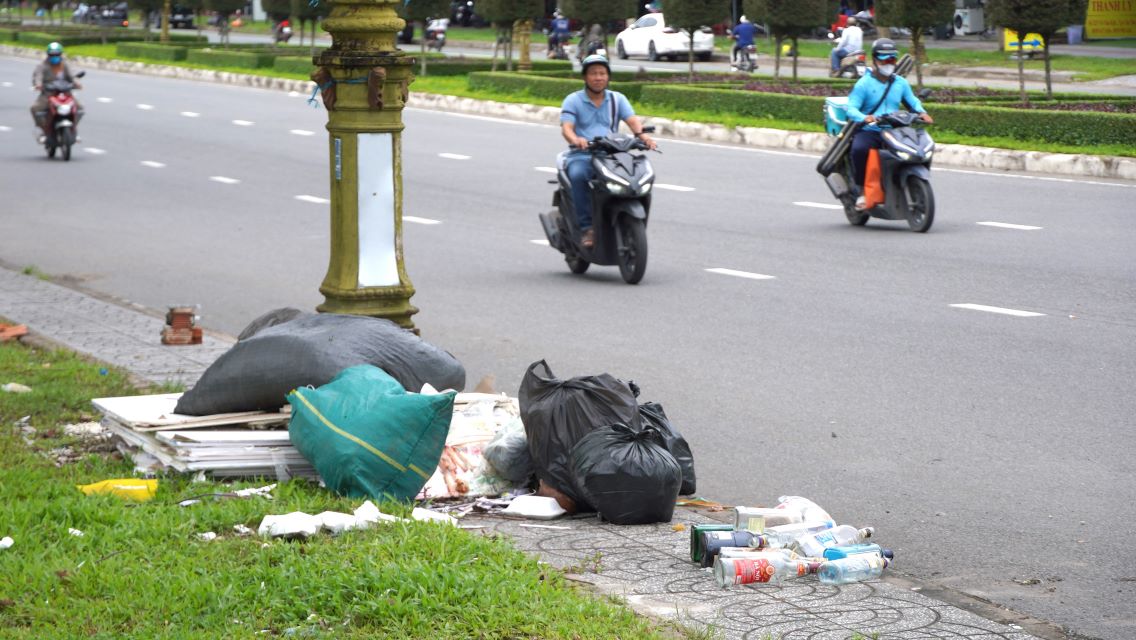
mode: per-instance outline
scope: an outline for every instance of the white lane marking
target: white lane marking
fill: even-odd
[[[239,184],[240,180],[232,178],[221,176],[211,176],[209,179],[213,181],[225,184]]]
[[[695,191],[695,188],[661,183],[655,183],[654,188],[661,189],[682,192],[691,192]]]
[[[5,82],[0,83],[0,86],[2,86],[6,88],[12,87],[14,83],[5,81]]]
[[[253,126],[255,122],[244,120],[236,119],[232,120],[232,124],[239,126],[245,126],[243,127]]]
[[[139,164],[152,168],[163,168],[167,166],[163,163],[155,161],[145,160]]]
[[[543,246],[550,246],[549,240],[545,239],[533,239],[535,240],[530,240],[531,243]]]
[[[1086,184],[1100,186],[1108,186],[1130,188],[1136,188],[1136,184],[1124,184],[1087,180],[1076,178],[1061,178],[1046,176],[1025,175],[1006,173],[998,173],[961,169],[936,168],[937,171],[975,175],[990,177],[1045,181],[1064,183]]]
[[[791,203],[795,205],[805,207],[827,209],[842,210],[843,206],[842,205],[827,203],[819,203],[803,201],[799,201]]]
[[[109,97],[99,97],[95,100],[100,103],[109,103],[113,102],[113,99]]]
[[[311,136],[315,135],[315,132],[307,130],[299,129],[291,129],[290,132],[291,134],[301,136]]]
[[[107,153],[106,151],[100,148],[92,147],[85,147],[84,150],[88,153],[95,155],[102,155]]]
[[[154,105],[140,103],[136,104],[136,108],[140,110],[148,111],[154,109]]]
[[[724,268],[709,268],[704,271],[718,274],[758,280],[762,280],[775,279],[775,276],[761,274]]]
[[[441,221],[431,219],[423,218],[412,216],[402,216],[403,221],[408,222],[426,225],[434,225],[441,224]]]
[[[1009,229],[1024,230],[1039,230],[1043,227],[1036,226],[1024,225],[987,221],[979,222],[975,224],[986,226]]]
[[[968,303],[963,304],[951,304],[950,306],[956,308],[987,312],[1022,317],[1033,317],[1044,316],[1047,314],[1034,312],[983,305]]]
[[[297,200],[313,203],[320,204],[325,204],[330,202],[330,200],[324,198],[308,195],[297,195],[293,197]]]
[[[438,156],[442,158],[457,160],[467,160],[471,158],[471,156],[461,154],[449,153],[439,153]]]
[[[1,125],[0,126],[0,132],[8,132],[12,130],[12,128],[7,126]]]
[[[187,111],[184,111],[180,112],[180,116],[191,118],[195,118],[199,117],[200,114],[196,112]]]
[[[539,172],[557,174],[557,169],[553,167],[538,166],[533,169]]]

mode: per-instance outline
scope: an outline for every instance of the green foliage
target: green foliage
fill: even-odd
[[[124,57],[163,61],[174,61],[187,60],[187,47],[144,43],[119,43],[116,47],[116,54]]]
[[[686,109],[693,105],[710,112],[803,123],[817,122],[823,113],[824,97],[779,94],[656,84],[649,84],[642,88],[640,98],[644,109],[651,107],[664,107],[668,109]]]
[[[915,31],[921,31],[926,28],[947,24],[952,21],[955,9],[955,0],[876,0],[876,22],[881,25],[888,26],[905,27]]]
[[[515,21],[536,18],[543,15],[545,8],[543,0],[478,0],[476,7],[479,15],[489,22],[499,24],[511,24]]]
[[[986,18],[989,22],[1015,31],[1020,34],[1035,33],[1047,36],[1070,24],[1083,24],[1087,12],[1088,0],[988,0],[985,6]]]
[[[227,17],[239,9],[243,9],[246,5],[246,0],[205,0],[204,4],[206,8]],[[306,2],[301,4],[307,4]]]
[[[550,78],[520,73],[495,73],[477,72],[469,74],[469,87],[474,90],[482,90],[499,93],[520,94],[560,102],[568,95],[583,88],[583,82],[578,78],[568,79]],[[642,83],[612,81],[611,89],[624,93],[631,102],[637,102],[644,87]]]
[[[397,6],[397,12],[399,16],[406,20],[413,21],[425,21],[431,18],[448,17],[450,10],[450,0],[411,0],[407,3],[399,2]]]
[[[17,40],[19,32],[20,33],[18,29],[0,28],[0,42],[8,42]]]
[[[832,17],[828,0],[744,0],[744,9],[747,16],[755,22],[766,24],[774,36],[793,38],[810,33],[815,28],[829,25]]]
[[[674,26],[691,32],[703,26],[707,26],[722,22],[730,17],[730,0],[662,0],[662,9],[668,25]]]
[[[272,68],[276,71],[292,74],[299,74],[305,76],[310,75],[314,68],[311,56],[278,56],[273,61]]]
[[[187,62],[219,66],[255,69],[266,67],[272,67],[277,54],[268,52],[228,50],[199,49],[188,51],[186,58]]]
[[[560,0],[560,9],[566,17],[578,20],[585,24],[605,23],[611,21],[624,19],[636,16],[636,0]]]

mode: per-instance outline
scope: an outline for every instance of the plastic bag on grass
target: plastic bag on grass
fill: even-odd
[[[663,436],[652,426],[637,431],[623,424],[616,424],[594,430],[580,439],[571,452],[572,467],[579,492],[603,518],[617,524],[643,524],[671,521],[682,478],[682,472],[677,461],[667,450]]]

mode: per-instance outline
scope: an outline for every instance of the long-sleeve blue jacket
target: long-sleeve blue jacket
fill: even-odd
[[[868,109],[879,102],[888,85],[886,80],[882,81],[876,78],[873,73],[869,72],[857,82],[848,97],[846,113],[851,120],[858,122],[863,121],[868,114],[877,116],[898,111],[903,104],[918,113],[925,113],[922,103],[914,94],[909,83],[901,76],[896,75],[884,101],[870,114],[864,113],[862,109]],[[865,125],[864,129],[879,130],[876,124]]]

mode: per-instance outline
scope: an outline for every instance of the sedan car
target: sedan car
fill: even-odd
[[[673,59],[686,58],[690,48],[690,37],[687,31],[667,26],[663,13],[650,13],[639,18],[636,22],[616,36],[616,53],[623,60],[632,55],[645,55],[650,61],[655,61],[662,57]],[[709,28],[703,27],[694,33],[694,54],[701,60],[709,60],[713,52],[714,38]]]

